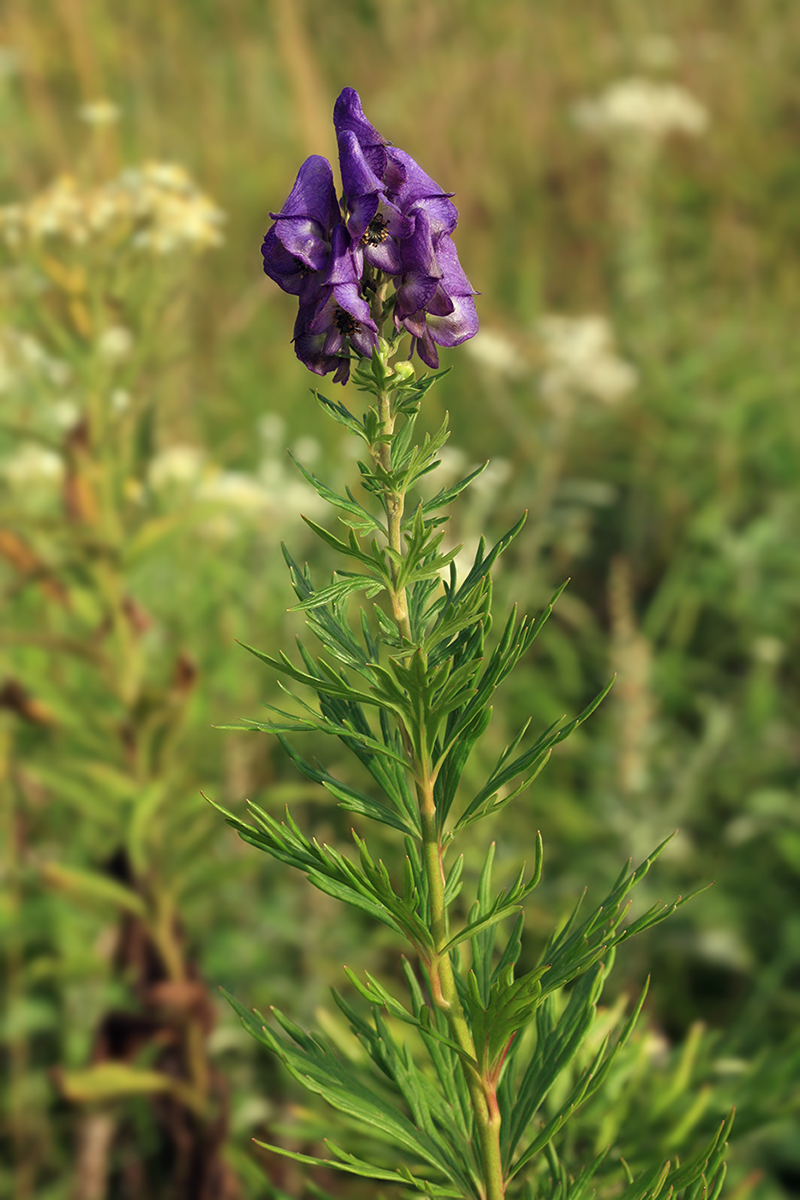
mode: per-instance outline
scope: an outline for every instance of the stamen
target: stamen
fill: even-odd
[[[362,237],[362,243],[371,246],[375,246],[379,245],[387,239],[389,235],[388,230],[388,222],[382,214],[378,213],[372,220],[366,230]]]
[[[339,332],[345,336],[350,336],[359,329],[359,322],[349,313],[342,309],[337,307],[333,315],[333,323]]]

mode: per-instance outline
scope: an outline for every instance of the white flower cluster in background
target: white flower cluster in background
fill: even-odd
[[[36,380],[44,382],[55,388],[61,388],[69,382],[72,372],[68,363],[50,354],[34,336],[10,326],[0,326],[0,395]]]
[[[53,450],[34,442],[22,442],[12,455],[0,459],[0,476],[11,491],[25,493],[32,489],[52,489],[60,487],[64,477],[65,465],[61,456]]]
[[[512,380],[522,379],[531,373],[531,368],[512,340],[505,334],[497,330],[481,328],[475,336],[465,344],[464,348],[470,357],[492,374],[498,374]]]
[[[119,121],[121,113],[119,107],[107,99],[100,99],[81,106],[78,110],[78,115],[81,120],[94,127],[101,127],[115,124]]]
[[[244,525],[256,523],[265,530],[284,528],[287,521],[298,521],[300,511],[309,516],[321,516],[326,504],[305,481],[282,448],[285,426],[278,414],[267,414],[261,421],[259,429],[263,449],[262,458],[254,473],[237,470],[226,470],[209,461],[205,451],[196,446],[177,444],[166,448],[150,461],[146,482],[155,494],[182,493],[187,499],[219,510],[201,527],[201,532],[213,539],[223,541],[233,536]],[[314,439],[303,437],[293,447],[294,456],[307,467],[320,455],[320,447]]]
[[[536,329],[541,345],[545,366],[540,378],[540,392],[547,401],[557,401],[560,397],[579,393],[590,396],[609,406],[616,404],[632,391],[638,380],[636,368],[618,355],[615,349],[613,331],[607,319],[599,315],[577,316],[549,315],[538,321]]]
[[[225,215],[195,184],[183,167],[174,164],[151,162],[139,168],[128,168],[115,179],[101,186],[85,188],[72,175],[62,175],[43,191],[27,202],[0,207],[0,234],[10,247],[59,239],[78,247],[107,236],[118,246],[127,241],[132,246],[160,257],[182,249],[199,250],[220,245]]]
[[[592,134],[605,137],[624,136],[638,136],[658,142],[674,132],[696,137],[705,134],[710,122],[707,110],[693,95],[679,85],[637,77],[615,82],[596,98],[580,100],[572,109],[572,118],[579,127]]]

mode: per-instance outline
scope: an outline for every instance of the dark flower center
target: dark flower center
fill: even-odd
[[[377,246],[386,240],[388,236],[388,223],[384,216],[378,213],[371,221],[362,238],[363,243],[370,246]]]
[[[340,308],[336,308],[333,317],[333,323],[339,332],[345,336],[350,336],[358,330],[359,324],[351,314]]]

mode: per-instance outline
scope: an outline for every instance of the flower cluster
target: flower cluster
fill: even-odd
[[[450,197],[405,152],[389,144],[366,119],[357,91],[346,87],[336,101],[333,119],[338,142],[343,197],[337,202],[331,166],[325,158],[313,155],[301,165],[294,187],[267,234],[262,247],[265,273],[287,292],[300,299],[293,339],[297,356],[315,374],[334,372],[334,380],[345,383],[349,376],[349,351],[368,357],[377,345],[381,323],[391,310],[396,331],[411,334],[411,347],[430,368],[438,367],[438,346],[454,347],[475,335],[478,327],[473,288],[461,268],[452,236],[458,213]],[[395,293],[386,301],[389,282]]]
[[[0,208],[0,233],[9,247],[55,240],[80,246],[105,237],[116,247],[127,240],[132,247],[159,257],[183,249],[201,249],[221,244],[224,215],[196,185],[182,167],[167,163],[150,162],[139,168],[128,168],[116,178],[100,186],[85,188],[72,175],[63,175],[25,204],[8,205]]]
[[[581,101],[573,107],[573,118],[578,125],[589,133],[601,136],[637,136],[657,143],[673,133],[699,137],[706,132],[709,124],[708,112],[695,97],[678,85],[656,82],[643,78],[632,78],[615,83],[596,98]]]
[[[566,395],[580,392],[612,407],[636,387],[638,375],[635,367],[615,352],[613,331],[607,319],[598,315],[575,317],[549,315],[538,321],[537,330],[542,346],[546,368],[541,375],[540,388],[545,399],[552,402]]]

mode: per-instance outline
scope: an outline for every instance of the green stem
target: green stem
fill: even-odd
[[[385,493],[389,548],[402,553],[401,527],[404,507],[404,495],[387,489]],[[410,642],[412,638],[405,589],[393,587],[391,595],[393,614],[403,637]],[[394,423],[395,419],[391,404],[390,393],[382,392],[379,396],[379,414],[382,426],[382,433],[391,438],[394,432]],[[378,455],[381,466],[388,473],[391,468],[391,442],[383,442],[379,444]],[[396,568],[391,566],[392,583],[396,583],[397,573]]]
[[[460,1001],[449,953],[444,949],[449,939],[448,931],[442,844],[437,824],[431,759],[426,753],[424,761],[414,763],[417,793],[421,819],[423,863],[428,886],[430,917],[435,953],[426,964],[430,978],[433,1003],[445,1015],[452,1038],[476,1065],[465,1070],[483,1162],[485,1200],[503,1200],[505,1191],[500,1148],[500,1116],[496,1100],[495,1082],[483,1076],[479,1067],[475,1044]],[[401,524],[405,497],[386,488],[385,495],[389,548],[402,555]],[[393,587],[391,595],[393,614],[403,637],[412,640],[405,588]],[[378,396],[382,433],[390,438],[394,432],[394,418],[389,392]],[[387,473],[391,465],[391,441],[379,445],[378,460]],[[397,572],[392,567],[392,580],[396,582]]]

